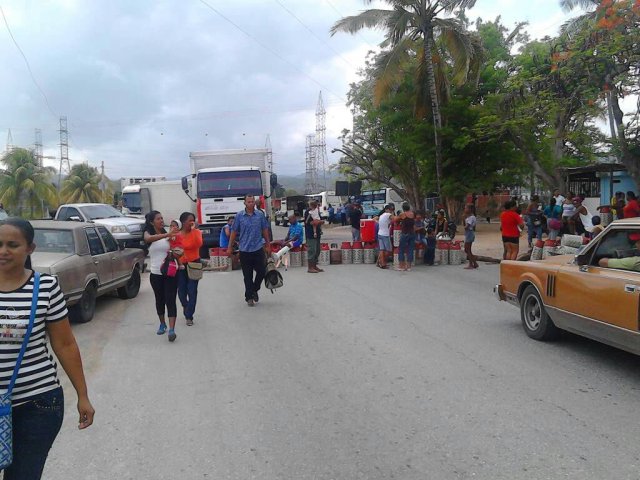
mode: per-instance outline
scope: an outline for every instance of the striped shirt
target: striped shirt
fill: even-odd
[[[68,313],[63,295],[56,278],[45,274],[41,276],[35,321],[12,394],[12,403],[16,405],[24,402],[39,394],[58,388],[60,384],[57,375],[57,366],[52,354],[49,350],[46,337],[46,323],[59,321],[65,319]],[[6,393],[29,322],[33,292],[34,275],[24,285],[13,292],[0,292],[0,391]]]

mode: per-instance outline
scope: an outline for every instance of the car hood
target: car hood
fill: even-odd
[[[76,254],[65,253],[61,253],[41,252],[35,251],[31,256],[32,266],[34,270],[46,273],[48,272],[48,270],[56,264],[66,259],[75,255]]]
[[[565,255],[549,256],[542,260],[533,260],[531,261],[550,264],[559,265],[564,265],[568,264],[573,263],[574,259],[575,259],[575,255],[568,254],[570,255]]]
[[[111,226],[118,226],[122,225],[123,226],[138,225],[142,223],[141,219],[130,217],[114,217],[112,218],[96,219],[92,221],[97,224]]]

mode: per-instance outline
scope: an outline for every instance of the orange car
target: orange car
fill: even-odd
[[[538,261],[502,261],[500,268],[500,282],[494,290],[500,300],[509,302],[520,308],[523,327],[528,336],[537,340],[551,340],[563,329],[636,354],[640,354],[640,299],[640,217],[613,222],[600,234],[576,255],[561,255]]]

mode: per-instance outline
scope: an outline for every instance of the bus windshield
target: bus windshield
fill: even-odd
[[[386,200],[386,192],[383,188],[383,190],[367,191],[363,191],[359,198],[363,204],[375,204],[380,203],[384,204]]]
[[[263,194],[261,173],[255,169],[248,171],[207,172],[198,174],[198,182],[197,189],[199,198],[230,197],[241,197],[247,195],[252,195],[259,196]]]

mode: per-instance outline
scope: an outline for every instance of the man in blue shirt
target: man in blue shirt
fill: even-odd
[[[298,221],[298,217],[294,214],[289,217],[289,228],[288,233],[283,243],[288,244],[293,248],[300,247],[302,244],[304,237],[303,229],[302,225]]]
[[[251,195],[245,195],[245,209],[237,213],[231,229],[231,233],[227,255],[231,257],[235,240],[238,237],[241,264],[245,286],[245,300],[249,306],[253,307],[259,300],[258,292],[266,272],[265,247],[267,254],[271,253],[269,225],[263,212],[256,209],[255,197]],[[256,275],[253,277],[254,270]]]
[[[234,217],[229,217],[227,220],[227,224],[223,227],[220,233],[219,242],[219,248],[228,248],[232,225],[233,225]]]

